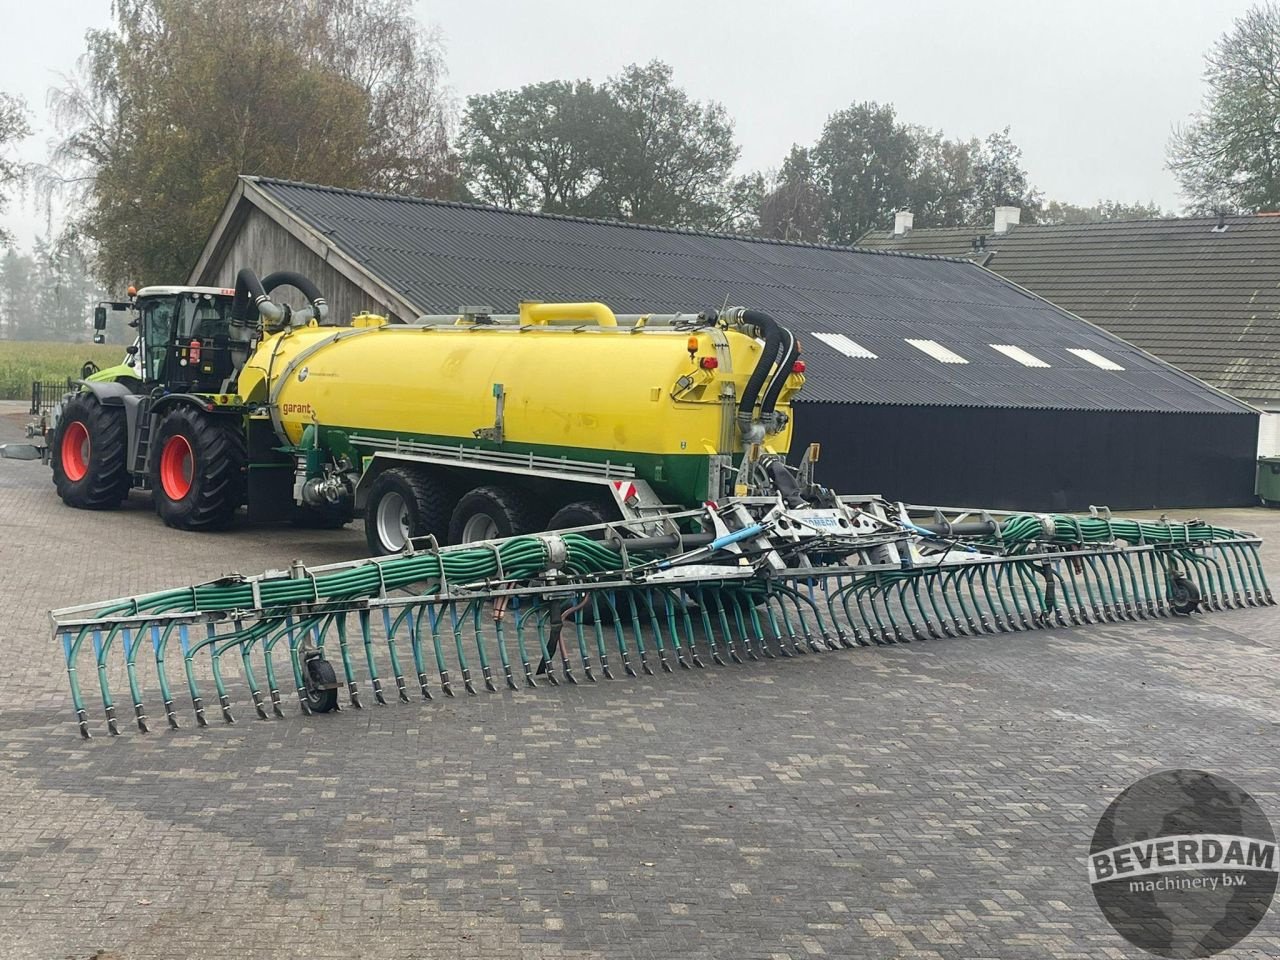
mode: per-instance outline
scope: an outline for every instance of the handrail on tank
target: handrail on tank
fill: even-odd
[[[520,326],[539,325],[547,325],[555,321],[594,321],[600,327],[618,327],[615,313],[603,303],[595,302],[546,303],[534,301],[524,301],[519,304]]]

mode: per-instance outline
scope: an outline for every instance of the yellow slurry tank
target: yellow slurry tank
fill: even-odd
[[[759,375],[752,411],[739,411],[763,354],[776,345],[748,322],[751,311],[618,318],[600,303],[522,305],[520,314],[498,318],[477,309],[412,325],[390,324],[373,314],[356,317],[351,327],[308,326],[265,337],[240,373],[239,392],[249,403],[267,403],[279,441],[298,450],[317,449],[347,459],[358,474],[409,458],[444,470],[459,461],[451,479],[482,483],[473,471],[483,468],[507,475],[509,487],[576,471],[602,478],[645,483],[667,503],[693,504],[717,494],[720,475],[729,473],[750,441],[784,454],[790,442],[790,399],[803,383],[802,365],[780,348]],[[579,499],[582,491],[548,489],[538,497]]]

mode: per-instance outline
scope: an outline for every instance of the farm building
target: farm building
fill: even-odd
[[[989,227],[909,229],[909,217],[899,214],[893,231],[871,231],[858,241],[862,248],[966,257],[1262,410],[1258,453],[1280,454],[1280,215],[1153,219],[1074,224],[1021,224],[1018,208],[1002,208]]]
[[[847,493],[879,493],[912,502],[1036,509],[1074,509],[1102,503],[1118,508],[1244,504],[1252,500],[1257,411],[965,259],[884,253],[509,211],[488,207],[357,192],[246,176],[240,180],[190,276],[190,283],[230,286],[239,267],[307,273],[325,292],[339,318],[370,309],[403,321],[477,304],[512,313],[520,300],[600,300],[620,313],[695,311],[731,303],[766,311],[797,332],[804,345],[809,380],[795,408],[795,450],[814,440],[823,444],[819,478]]]

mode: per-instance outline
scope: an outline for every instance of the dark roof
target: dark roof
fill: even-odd
[[[810,376],[802,397],[808,401],[1143,411],[1243,412],[1249,409],[1112,336],[1020,290],[968,261],[885,253],[519,212],[489,207],[350,191],[256,178],[250,182],[423,313],[450,312],[462,304],[482,304],[512,312],[520,300],[601,300],[620,313],[671,312],[732,304],[749,306],[772,314],[801,335]],[[970,361],[966,364],[943,364],[905,342],[905,338],[933,339]],[[842,334],[876,355],[876,359],[850,359],[812,334]],[[1021,346],[1052,366],[1031,370],[991,348],[992,343]],[[1126,368],[1122,371],[1102,370],[1067,352],[1069,348],[1092,349]]]
[[[859,245],[875,249],[980,257],[992,270],[1224,390],[1249,400],[1280,401],[1280,216],[1226,217],[1221,230],[1217,218],[1152,219],[1072,225],[1018,225],[1002,235],[974,228],[919,229],[897,239],[888,231],[868,232]],[[979,234],[985,237],[981,255],[972,246]]]

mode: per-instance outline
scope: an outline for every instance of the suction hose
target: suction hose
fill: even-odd
[[[283,308],[271,301],[262,283],[251,268],[243,268],[237,273],[231,317],[234,322],[241,324],[251,324],[258,316],[267,322],[278,322],[283,315]]]
[[[313,315],[319,324],[324,322],[328,314],[328,304],[315,283],[308,278],[298,273],[290,271],[277,271],[262,279],[261,288],[268,293],[282,286],[292,286],[304,295],[311,304]]]
[[[764,436],[764,426],[753,421],[755,404],[765,380],[781,347],[785,345],[788,334],[769,314],[744,308],[738,315],[739,319],[758,328],[764,335],[764,348],[745,387],[738,407],[737,420],[744,439],[748,442],[760,442]]]

